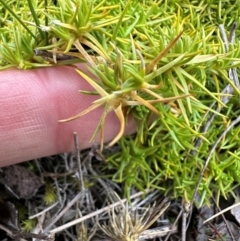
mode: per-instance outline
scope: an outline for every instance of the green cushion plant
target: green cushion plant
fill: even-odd
[[[196,1],[178,0],[174,1],[100,0],[60,0],[56,1],[30,0],[0,0],[0,21],[1,25],[0,50],[0,69],[15,67],[23,69],[62,65],[71,65],[81,61],[89,64],[89,69],[96,77],[92,78],[78,68],[77,72],[94,88],[93,93],[81,90],[82,94],[97,94],[100,98],[83,112],[62,121],[69,121],[78,118],[101,106],[105,108],[99,119],[99,124],[93,134],[92,141],[97,134],[101,134],[101,149],[103,145],[106,114],[110,111],[114,111],[120,122],[120,129],[118,134],[109,146],[117,142],[123,150],[107,157],[107,163],[104,168],[110,172],[115,182],[124,183],[124,190],[126,197],[130,192],[130,188],[134,186],[140,190],[147,188],[155,188],[177,197],[183,197],[184,193],[190,201],[212,146],[218,138],[239,114],[239,88],[230,78],[228,74],[229,69],[239,67],[240,42],[229,43],[227,51],[218,26],[222,23],[229,32],[233,23],[239,21],[240,1],[226,1],[208,0]],[[240,172],[240,145],[239,124],[231,128],[217,146],[205,171],[198,189],[201,199],[199,205],[207,201],[214,192],[225,197],[239,184]],[[137,133],[133,136],[123,137],[124,129],[130,115],[135,118]],[[200,130],[212,112],[215,117],[206,133]],[[228,85],[232,87],[232,93],[220,93]],[[203,142],[198,148],[195,144],[199,137]],[[228,98],[228,103],[223,101],[223,97]]]

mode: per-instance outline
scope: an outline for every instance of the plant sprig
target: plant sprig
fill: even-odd
[[[108,157],[105,170],[113,173],[113,180],[125,183],[125,195],[129,195],[130,188],[134,186],[142,190],[149,186],[181,197],[185,192],[190,199],[199,175],[210,150],[210,146],[227,127],[232,119],[239,115],[238,105],[239,89],[228,76],[228,69],[239,67],[240,42],[229,44],[229,51],[226,51],[218,29],[218,24],[225,24],[226,28],[239,19],[240,4],[215,0],[198,2],[180,1],[134,1],[67,0],[59,0],[54,4],[50,2],[44,6],[43,1],[32,0],[33,9],[27,0],[21,1],[6,0],[0,10],[2,11],[1,22],[2,29],[0,51],[0,59],[1,69],[13,67],[24,69],[86,62],[95,78],[88,76],[79,69],[76,70],[94,89],[91,93],[80,89],[81,94],[99,94],[99,99],[93,102],[91,106],[82,112],[71,117],[64,117],[66,122],[78,118],[97,108],[103,108],[103,112],[92,138],[94,140],[99,131],[103,148],[104,134],[107,130],[105,120],[109,111],[114,111],[120,122],[119,132],[109,145],[114,145],[117,141],[123,150]],[[232,192],[232,182],[239,182],[238,154],[239,128],[235,126],[215,151],[198,191],[205,202],[216,191],[225,197]],[[122,137],[129,116],[134,116],[137,132],[133,137]],[[207,133],[200,133],[200,127],[204,124],[203,117],[209,111],[217,115]],[[225,104],[221,98],[227,94],[220,92],[229,84],[235,90],[229,103]],[[189,156],[189,152],[194,149],[194,139],[202,137],[203,141],[195,157]],[[213,102],[222,108],[221,114],[210,106]],[[47,52],[49,57],[36,55],[36,50]],[[67,61],[60,60],[59,56],[70,56]]]

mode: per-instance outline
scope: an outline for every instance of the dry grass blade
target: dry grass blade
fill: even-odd
[[[161,60],[161,59],[172,47],[182,35],[183,33],[183,31],[179,33],[176,37],[177,38],[174,38],[164,50],[153,60],[150,64],[146,66],[146,72],[147,74],[151,72],[156,64]]]
[[[238,203],[236,203],[222,210],[216,214],[209,218],[203,222],[204,224],[221,215],[230,210],[239,206],[240,205],[239,201]]]
[[[91,218],[101,214],[101,213],[105,212],[110,209],[108,208],[113,208],[120,205],[125,202],[127,202],[127,199],[122,199],[122,200],[112,204],[108,206],[93,212],[82,217],[78,219],[72,221],[54,229],[49,232],[52,234],[58,233],[66,229],[84,221]],[[133,199],[138,197],[144,194],[144,193],[149,191],[150,190],[145,190],[145,192],[139,192],[134,194],[130,196],[130,199]]]
[[[153,207],[148,207],[143,214],[141,218],[139,218],[139,214],[135,211],[129,210],[128,205],[122,205],[122,209],[116,215],[116,211],[113,209],[111,213],[109,214],[110,220],[108,226],[102,226],[103,231],[110,237],[118,241],[135,241],[139,240],[140,235],[146,230],[163,214],[170,204],[171,203],[167,203],[161,210],[159,213],[157,213],[153,218],[153,213],[155,213],[155,211]]]
[[[123,114],[122,108],[122,104],[118,104],[120,105],[115,109],[114,110],[120,122],[120,128],[119,132],[115,137],[108,145],[108,146],[112,146],[113,145],[122,137],[124,133],[125,123],[125,118]]]

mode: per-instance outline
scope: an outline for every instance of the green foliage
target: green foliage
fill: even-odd
[[[48,183],[46,183],[45,187],[44,202],[47,204],[45,205],[50,205],[57,201],[57,195],[54,188],[53,188],[52,184]]]
[[[100,96],[88,109],[64,121],[76,119],[101,106],[105,109],[92,139],[100,132],[104,141],[105,119],[108,111],[114,111],[120,122],[119,133],[110,145],[118,141],[123,150],[108,157],[106,167],[113,175],[113,181],[124,183],[125,195],[129,195],[129,190],[133,186],[141,190],[148,188],[156,188],[180,197],[186,192],[190,200],[211,147],[218,137],[239,114],[239,90],[232,83],[228,76],[228,68],[240,66],[240,42],[230,44],[227,53],[217,25],[224,24],[226,29],[230,29],[233,22],[239,21],[240,1],[221,1],[215,0],[189,1],[185,0],[161,1],[113,0],[109,1],[97,0],[59,0],[54,3],[49,1],[47,8],[41,0],[31,0],[32,6],[25,0],[21,1],[5,0],[5,5],[0,6],[2,31],[0,43],[0,63],[1,69],[16,67],[23,69],[73,63],[77,60],[60,61],[56,62],[55,56],[62,54],[76,57],[78,62],[87,62],[91,72],[96,76],[94,80],[78,69],[79,72]],[[214,192],[225,197],[232,192],[233,185],[239,182],[240,163],[239,152],[239,127],[235,126],[221,142],[214,154],[199,188],[199,192],[202,198],[201,203],[206,201]],[[215,100],[219,106],[224,106],[222,113],[218,113],[207,133],[201,133],[200,128],[205,123],[203,117],[208,111],[217,113],[210,106]],[[122,137],[129,115],[134,116],[137,130],[136,136],[126,138]],[[234,95],[226,107],[221,100],[221,91],[229,83],[234,87]],[[194,157],[190,153],[198,136],[205,139]],[[48,51],[54,55],[51,59],[33,54],[35,49],[42,51]]]
[[[23,221],[21,225],[21,230],[27,232],[31,232],[35,227],[37,223],[37,220],[35,219],[28,219],[24,221]]]

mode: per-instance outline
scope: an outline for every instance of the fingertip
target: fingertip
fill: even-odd
[[[79,137],[80,149],[85,148],[91,145],[89,141],[97,126],[102,114],[103,109],[100,107],[90,112],[78,119],[68,122],[72,117],[86,109],[97,99],[97,96],[91,96],[79,93],[79,90],[85,90],[89,91],[93,88],[71,67],[64,66],[62,67],[48,68],[24,71],[15,69],[3,71],[0,78],[0,103],[2,110],[0,113],[0,141],[2,144],[0,147],[0,166],[4,166],[41,157],[69,151],[73,150],[73,132],[77,132]],[[110,141],[118,133],[119,123],[113,112],[110,112],[106,120],[106,126],[105,141]],[[87,72],[86,65],[81,65],[80,68]],[[132,123],[127,128],[132,131],[134,129]]]

